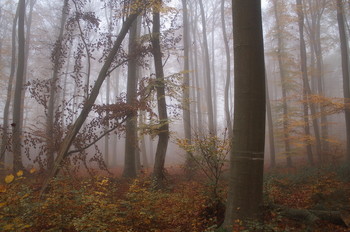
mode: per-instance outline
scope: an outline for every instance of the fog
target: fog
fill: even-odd
[[[106,1],[69,2],[62,31],[62,1],[31,0],[27,2],[25,28],[25,60],[24,83],[21,101],[21,156],[25,167],[35,166],[45,169],[48,161],[48,151],[56,157],[62,142],[82,110],[94,86],[100,71],[125,19],[118,3],[113,4]],[[303,101],[303,90],[300,65],[297,17],[294,1],[267,1],[262,1],[266,72],[273,122],[274,143],[277,163],[284,166],[287,156],[307,163],[305,148],[310,145],[316,158],[321,147],[322,154],[330,159],[334,156],[341,158],[345,153],[346,133],[344,114],[340,50],[335,8],[331,2],[319,4],[317,9],[312,7],[314,0],[305,5],[305,34],[309,80],[313,98],[307,101],[316,106],[316,116],[308,108],[310,134],[305,136],[302,111]],[[183,122],[184,101],[189,101],[191,125],[190,131],[193,137],[211,133],[220,137],[228,127],[227,120],[232,120],[234,111],[233,98],[233,45],[231,3],[225,3],[224,14],[229,51],[231,55],[230,84],[226,80],[226,60],[219,1],[204,1],[206,29],[202,24],[200,7],[196,1],[189,1],[188,19],[190,36],[189,47],[189,70],[184,69],[183,11],[181,1],[166,1],[167,6],[161,17],[161,43],[167,107],[170,129],[169,146],[166,153],[166,166],[181,165],[185,162],[186,152],[177,145],[179,139],[186,138]],[[81,164],[85,162],[95,168],[104,163],[110,168],[123,169],[125,153],[125,122],[130,106],[120,107],[127,102],[128,58],[128,36],[127,34],[92,107],[70,148],[70,159]],[[13,162],[11,138],[11,129],[14,91],[8,91],[11,71],[11,40],[13,19],[16,12],[17,1],[1,1],[0,59],[1,67],[1,121],[8,117],[1,134],[8,134],[2,144],[6,146],[5,159],[6,167],[10,169]],[[157,148],[159,116],[154,88],[141,106],[137,106],[138,130],[137,163],[144,166],[145,156],[150,169],[153,165]],[[155,76],[155,67],[150,49],[151,15],[149,10],[140,19],[138,25],[140,46],[137,51],[136,65],[138,84],[138,99],[141,99]],[[52,127],[48,135],[48,122],[50,95],[54,92]],[[266,132],[265,161],[267,167],[270,163],[270,144],[267,124]],[[225,115],[225,85],[229,85],[228,100],[229,119]],[[315,136],[313,117],[319,124],[319,135]],[[189,86],[183,86],[185,73],[189,74]],[[189,91],[189,99],[183,99],[184,88]],[[10,102],[10,109],[5,113],[6,101]],[[284,115],[283,107],[286,103],[288,115]],[[207,44],[204,43],[203,29],[206,33]],[[320,18],[318,22],[314,20],[312,14]],[[206,45],[209,52],[207,58],[205,50]],[[311,28],[319,30],[315,35]],[[210,78],[210,87],[206,79]],[[208,93],[212,96],[209,102]],[[289,147],[286,151],[286,141]]]

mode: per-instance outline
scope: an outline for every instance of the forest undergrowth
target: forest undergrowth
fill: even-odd
[[[183,174],[181,168],[169,168],[163,189],[156,187],[148,174],[144,172],[137,178],[132,180],[123,178],[98,175],[93,177],[83,176],[78,177],[63,173],[53,180],[47,193],[41,199],[39,194],[43,178],[42,174],[33,169],[26,174],[21,171],[8,175],[1,180],[0,191],[0,231],[7,231],[109,231],[170,231],[199,231],[224,231],[217,229],[217,225],[222,223],[224,215],[224,209],[223,205],[227,190],[225,176],[219,186],[218,196],[213,197],[210,185],[204,176],[199,174],[192,180],[187,180]],[[340,166],[335,166],[294,169],[279,168],[273,171],[267,171],[265,175],[264,188],[264,203],[262,221],[235,221],[233,231],[349,231],[350,215],[350,170],[349,166]]]

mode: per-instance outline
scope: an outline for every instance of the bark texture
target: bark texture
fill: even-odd
[[[234,104],[235,108],[234,113],[234,135],[232,148],[228,198],[226,210],[224,226],[229,228],[235,219],[257,218],[259,215],[259,208],[262,203],[264,150],[265,136],[265,78],[264,55],[263,39],[260,0],[233,0],[233,15],[234,45],[234,68],[235,81]]]

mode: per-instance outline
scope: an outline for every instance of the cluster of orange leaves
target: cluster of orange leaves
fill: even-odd
[[[66,176],[52,180],[50,189],[43,199],[39,198],[39,189],[35,184],[34,177],[26,176],[22,172],[15,175],[9,175],[4,179],[4,183],[0,188],[0,231],[7,231],[202,231],[216,223],[214,218],[208,218],[203,213],[210,200],[206,193],[207,187],[197,182],[181,181],[171,184],[165,189],[158,189],[153,186],[152,179],[144,177],[133,180],[129,180],[101,177],[94,179],[85,178],[78,180]]]

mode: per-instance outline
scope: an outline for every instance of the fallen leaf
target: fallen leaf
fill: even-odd
[[[11,175],[7,175],[5,178],[5,182],[8,184],[11,183],[14,179],[14,175],[10,174]]]

